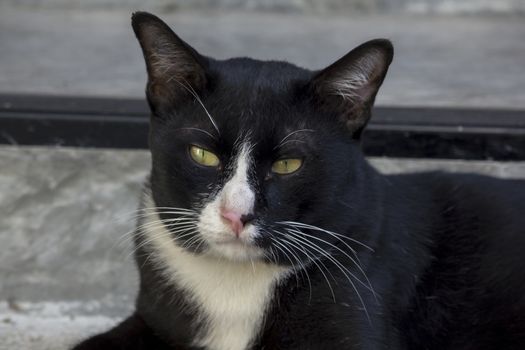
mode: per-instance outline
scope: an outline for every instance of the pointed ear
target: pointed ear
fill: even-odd
[[[346,125],[352,133],[354,138],[358,138],[369,120],[371,111],[377,92],[383,81],[393,57],[393,47],[390,41],[383,39],[376,39],[362,44],[328,67],[315,75],[310,83],[316,99],[322,108],[333,114],[335,113]]]
[[[146,91],[150,105],[153,109],[176,105],[184,99],[194,95],[206,86],[205,59],[192,48],[178,37],[164,22],[154,15],[144,12],[137,12],[132,15],[132,27],[143,51],[148,73],[148,81]]]

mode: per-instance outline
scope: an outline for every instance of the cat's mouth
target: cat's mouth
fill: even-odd
[[[264,256],[264,251],[253,243],[237,237],[219,237],[221,238],[209,239],[208,242],[209,249],[208,251],[211,255],[222,258],[227,258],[236,261],[244,261],[257,260]]]
[[[237,238],[232,238],[230,239],[226,239],[218,240],[214,242],[215,244],[220,246],[223,245],[231,245],[244,246],[248,247],[253,245],[249,243]]]

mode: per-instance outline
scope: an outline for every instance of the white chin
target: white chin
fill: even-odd
[[[226,258],[233,261],[237,261],[241,262],[258,260],[264,255],[261,249],[253,246],[240,243],[228,243],[226,244],[210,244],[209,254],[221,258]]]

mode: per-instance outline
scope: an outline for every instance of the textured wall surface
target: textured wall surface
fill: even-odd
[[[73,342],[87,335],[109,327],[131,311],[137,286],[137,274],[130,255],[131,248],[124,237],[133,227],[133,212],[137,205],[142,183],[147,175],[150,161],[147,151],[86,150],[65,148],[32,148],[0,147],[0,350],[65,350]],[[437,169],[465,172],[477,172],[507,178],[525,178],[525,162],[517,163],[373,159],[373,164],[384,173],[392,173]]]
[[[225,9],[267,11],[301,13],[332,13],[336,12],[381,13],[410,13],[425,14],[430,13],[453,14],[468,14],[491,13],[503,14],[514,13],[525,14],[525,3],[521,0],[147,0],[147,6],[159,10],[170,11],[184,9]],[[51,9],[56,8],[109,9],[121,8],[128,9],[135,9],[144,6],[145,1],[139,0],[3,0],[4,4],[14,5],[24,7]]]
[[[442,106],[525,109],[525,71],[522,66],[525,61],[525,27],[523,18],[499,16],[436,16],[380,15],[363,16],[357,13],[329,15],[297,15],[278,13],[245,13],[231,10],[220,12],[192,12],[184,11],[166,14],[155,10],[183,38],[203,54],[221,59],[239,56],[248,56],[260,59],[286,60],[311,69],[319,69],[328,65],[364,41],[380,37],[391,38],[395,47],[395,57],[376,102],[381,105]],[[50,10],[34,11],[29,9],[9,8],[0,11],[0,92],[137,97],[143,97],[146,78],[143,58],[130,26],[130,10]]]

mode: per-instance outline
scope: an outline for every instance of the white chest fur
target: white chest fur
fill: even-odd
[[[203,319],[208,322],[204,332],[196,339],[194,345],[203,347],[210,350],[242,350],[246,348],[258,333],[262,324],[264,315],[276,285],[288,272],[285,268],[261,263],[237,262],[205,256],[198,256],[188,252],[176,245],[170,237],[166,229],[158,225],[153,225],[143,232],[151,244],[152,254],[151,258],[164,270],[168,278],[176,285],[188,292],[200,309]],[[160,219],[155,216],[150,216],[147,221],[152,222]]]

